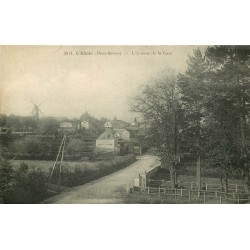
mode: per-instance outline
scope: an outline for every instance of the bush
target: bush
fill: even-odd
[[[50,153],[50,148],[48,144],[49,143],[40,142],[42,141],[38,138],[34,137],[27,137],[27,138],[19,140],[14,141],[10,148],[10,151],[12,151],[14,156],[19,157],[26,157],[35,158],[39,156],[43,156],[48,154],[49,151]]]
[[[39,169],[29,169],[28,165],[22,163],[18,169],[15,172],[10,164],[5,162],[1,164],[0,170],[1,190],[3,201],[5,203],[25,204],[30,203],[38,203],[50,196],[49,192],[47,190],[46,186],[46,182],[48,178],[47,174]]]
[[[14,188],[15,184],[14,172],[13,168],[9,162],[4,160],[0,158],[0,196],[2,199],[4,203],[9,200],[9,196],[10,196]]]

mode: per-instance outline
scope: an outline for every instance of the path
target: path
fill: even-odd
[[[116,172],[112,174],[91,182],[84,185],[75,187],[63,192],[44,201],[43,203],[71,204],[93,204],[120,203],[124,203],[124,199],[127,195],[127,191],[130,185],[133,184],[135,179],[138,178],[138,174],[142,174],[156,165],[160,163],[156,156],[144,155],[137,161],[126,168]]]

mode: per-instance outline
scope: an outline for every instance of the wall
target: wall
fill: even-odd
[[[146,180],[150,179],[152,175],[153,176],[158,170],[159,172],[160,167],[161,169],[161,165],[159,162],[159,164],[155,166],[151,169],[148,171],[147,170],[145,174],[146,176]]]

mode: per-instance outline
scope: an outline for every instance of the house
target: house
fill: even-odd
[[[105,129],[104,133],[103,133],[97,138],[96,143],[96,151],[99,153],[106,153],[111,152],[115,153],[118,152],[118,146],[117,139],[114,135],[112,127],[112,125],[109,121],[104,124]]]
[[[60,124],[60,128],[57,130],[60,132],[71,132],[73,129],[73,125],[71,123],[67,122],[63,122]]]
[[[129,131],[130,135],[131,140],[132,139],[136,139],[137,136],[140,129],[139,128],[137,124],[133,123],[130,124],[130,125],[125,128]]]
[[[128,131],[125,129],[114,129],[113,132],[114,130],[114,135],[117,139],[118,137],[118,140],[126,141],[130,141],[130,135],[129,131]]]
[[[80,129],[84,129],[89,130],[89,122],[87,121],[82,121],[80,124]]]

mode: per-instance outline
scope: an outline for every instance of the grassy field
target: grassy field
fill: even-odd
[[[128,166],[133,163],[136,159],[135,155],[131,154],[130,155],[120,156],[114,156],[108,160],[96,161],[69,162],[65,161],[62,165],[62,169],[60,173],[60,182],[61,186],[68,187],[78,186],[99,178],[117,171]],[[49,177],[54,164],[53,161],[27,160],[12,160],[10,162],[14,169],[17,170],[21,164],[26,164],[30,172],[32,172],[32,169],[40,171]],[[58,183],[59,177],[59,163],[55,168],[53,173],[50,179],[50,184],[54,184]]]

